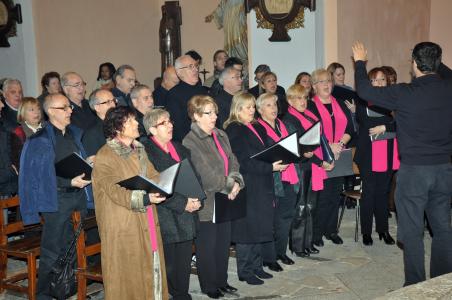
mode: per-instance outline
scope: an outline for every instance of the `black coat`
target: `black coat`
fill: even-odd
[[[216,123],[216,127],[220,129],[223,129],[223,125],[229,116],[230,112],[231,102],[232,104],[233,95],[230,94],[223,89],[222,88],[214,98],[218,106],[218,117]]]
[[[103,120],[97,117],[96,122],[89,129],[84,132],[82,139],[82,143],[85,149],[88,156],[96,155],[97,151],[104,145],[106,144],[106,139],[103,130]]]
[[[357,111],[356,109],[357,120],[360,127],[356,144],[356,151],[354,159],[358,166],[361,174],[370,174],[372,171],[372,144],[369,135],[369,129],[379,125],[385,125],[387,132],[395,132],[395,122],[391,115],[389,110],[384,109],[377,107],[371,107],[371,109],[385,115],[384,117],[368,117],[366,109],[367,107],[367,102],[361,100],[357,102]],[[388,160],[388,170],[391,169],[393,158],[393,145],[394,140],[390,139],[387,146]]]
[[[157,205],[157,209],[162,239],[164,244],[188,241],[193,239],[196,235],[196,229],[198,222],[198,216],[196,212],[192,213],[185,211],[185,209],[187,202],[187,198],[181,194],[175,193],[169,198]],[[146,139],[142,139],[141,141],[145,147],[148,157],[158,172],[163,171],[177,163],[169,154],[165,152],[151,140],[148,138]],[[190,151],[180,144],[176,142],[172,142],[181,160],[186,158],[190,158]]]
[[[245,218],[239,219],[232,222],[232,241],[239,243],[259,243],[273,240],[274,204],[275,197],[272,170],[272,164],[252,159],[249,157],[267,148],[260,141],[252,131],[242,124],[236,123],[232,123],[226,129],[230,142],[233,153],[236,155],[240,165],[240,172],[244,179],[246,188],[247,214]],[[265,143],[266,140],[266,133],[264,128],[259,124],[253,124],[254,127]]]
[[[3,108],[1,111],[1,118],[3,123],[3,127],[6,131],[10,132],[14,132],[15,129],[20,125],[17,120],[17,116],[18,112],[12,109],[5,103]]]
[[[12,165],[11,152],[11,133],[7,132],[2,128],[0,126],[0,196],[9,196],[13,194],[17,193],[18,177],[11,166]]]

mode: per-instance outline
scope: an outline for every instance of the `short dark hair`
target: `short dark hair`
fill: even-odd
[[[311,74],[310,74],[307,72],[302,72],[298,74],[295,80],[294,84],[299,84],[300,81],[303,76],[309,76],[307,77],[311,78]]]
[[[124,124],[129,117],[136,117],[135,111],[131,107],[125,106],[119,106],[117,107],[110,108],[107,112],[105,117],[103,126],[104,134],[107,139],[112,139],[116,137],[118,133],[123,130]]]
[[[220,49],[216,51],[215,52],[213,56],[213,61],[216,61],[217,55],[221,54],[219,53],[224,53],[228,56],[227,52],[225,50],[221,49]]]
[[[108,70],[109,68],[111,78],[113,78],[114,74],[115,74],[116,70],[115,66],[110,62],[107,62],[100,64],[99,67],[97,79],[98,81],[101,77],[101,71],[104,66],[108,67]]]
[[[112,79],[116,85],[116,78],[119,76],[123,77],[125,70],[129,70],[135,72],[135,70],[132,66],[125,64],[126,65],[122,65],[119,67],[118,68],[114,74]]]
[[[243,65],[242,59],[241,61],[239,58],[235,57],[230,57],[226,60],[225,64],[225,68],[229,67],[233,67],[235,65]]]
[[[52,71],[44,74],[41,79],[41,86],[44,93],[47,90],[46,87],[47,86],[49,85],[50,79],[55,78],[57,78],[60,82],[60,77],[59,73],[55,72],[56,71]]]
[[[412,59],[416,62],[418,70],[424,73],[429,73],[437,71],[441,62],[442,55],[442,51],[441,47],[437,44],[430,42],[422,42],[417,44],[414,48],[412,52]]]
[[[194,50],[190,50],[186,52],[185,55],[188,55],[196,61],[202,61],[202,58],[200,54]]]
[[[394,83],[398,82],[397,81],[397,73],[395,69],[391,66],[384,66],[380,67],[382,68],[388,79],[388,85],[392,84],[390,78],[392,77],[394,79]]]

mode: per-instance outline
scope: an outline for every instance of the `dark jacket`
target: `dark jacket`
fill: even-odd
[[[187,107],[188,102],[193,96],[198,95],[207,95],[207,89],[201,85],[190,85],[184,82],[185,81],[180,81],[179,84],[172,88],[168,93],[166,98],[167,102],[167,106],[166,107],[170,114],[172,119],[175,120],[173,132],[173,140],[181,142],[190,130],[191,121],[188,116]]]
[[[239,165],[236,157],[232,152],[228,137],[224,131],[218,129],[214,129],[220,143],[224,151],[228,158],[229,164],[229,171],[228,176],[225,176],[224,164],[223,160],[218,151],[212,136],[206,134],[196,123],[192,123],[191,130],[186,136],[183,141],[183,145],[191,151],[191,160],[195,169],[200,176],[202,185],[207,197],[202,207],[199,212],[200,221],[212,221],[214,208],[214,197],[216,192],[221,192],[227,194],[231,193],[234,183],[237,182],[242,188],[244,185],[243,177],[239,172]]]
[[[133,107],[131,102],[130,95],[131,94],[126,94],[124,93],[116,87],[113,87],[111,91],[113,95],[118,101],[118,106],[128,106]]]
[[[361,98],[374,104],[394,111],[397,125],[397,136],[401,163],[412,165],[432,165],[449,163],[452,152],[452,103],[451,99],[452,91],[452,79],[442,79],[438,74],[430,74],[416,78],[409,84],[396,84],[386,87],[373,87],[368,79],[365,61],[356,61],[355,81],[358,94]]]
[[[11,133],[5,131],[0,125],[0,196],[10,196],[13,194],[17,193],[17,184],[18,178],[15,172],[12,167],[11,139]]]
[[[3,124],[4,129],[9,132],[13,132],[14,131],[16,127],[20,125],[17,120],[17,116],[18,112],[9,107],[9,105],[5,103],[4,107],[1,111],[1,117]]]
[[[163,202],[157,205],[157,209],[163,243],[171,243],[182,242],[194,239],[196,235],[196,229],[198,220],[198,216],[197,212],[191,213],[184,211],[187,203],[187,198],[181,194],[175,193]],[[142,139],[143,146],[144,145],[149,159],[157,171],[161,172],[177,163],[168,153],[166,153],[150,139]],[[190,151],[186,148],[177,142],[172,142],[181,160],[188,158],[190,158]]]
[[[91,109],[89,105],[88,100],[84,99],[81,103],[81,107],[72,102],[70,103],[74,105],[71,116],[71,124],[83,130],[84,131],[88,129],[93,126],[96,122],[97,117],[93,111]]]
[[[103,130],[103,121],[97,116],[95,123],[88,129],[84,132],[82,140],[83,145],[87,155],[88,156],[96,155],[97,151],[104,145],[106,144],[106,139]]]
[[[360,100],[357,103],[356,114],[358,123],[360,128],[356,141],[356,152],[354,158],[354,160],[358,165],[361,174],[370,174],[372,171],[372,143],[369,134],[369,129],[381,125],[386,125],[386,132],[394,132],[396,128],[394,120],[390,114],[391,112],[385,109],[373,106],[369,108],[383,114],[383,117],[369,117],[367,114],[367,102]],[[394,141],[392,138],[387,141],[388,166],[392,166],[392,161]],[[387,168],[391,170],[391,167]]]
[[[168,92],[162,85],[160,85],[153,91],[152,95],[154,100],[154,104],[155,106],[166,107],[167,103],[166,99]]]
[[[232,222],[232,240],[238,243],[259,243],[273,240],[274,206],[275,196],[273,178],[273,168],[272,164],[249,158],[253,155],[265,149],[267,145],[265,137],[266,135],[265,129],[259,124],[252,124],[264,142],[264,146],[261,142],[251,130],[242,124],[236,122],[231,124],[225,129],[230,139],[232,150],[237,157],[240,164],[240,172],[243,176],[246,186],[247,214],[245,218],[239,219]]]
[[[49,123],[43,129],[28,139],[25,144],[22,151],[20,162],[21,167],[19,173],[19,186],[20,208],[22,217],[25,224],[31,224],[40,222],[39,212],[58,212],[57,185],[57,178],[54,165],[55,161],[55,136],[53,124]],[[73,136],[82,156],[86,157],[84,149],[81,143],[81,130],[73,125],[70,125],[65,129],[70,131]],[[91,185],[84,188],[88,204],[88,208],[94,208]]]
[[[232,104],[233,95],[230,94],[223,89],[221,89],[218,94],[214,96],[215,102],[217,103],[218,107],[218,117],[216,121],[216,127],[222,129],[223,129],[223,125],[229,116],[230,112],[231,102]]]

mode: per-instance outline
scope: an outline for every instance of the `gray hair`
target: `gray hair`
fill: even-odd
[[[142,84],[136,86],[131,90],[130,94],[130,98],[132,99],[136,99],[138,98],[141,91],[146,89],[150,90],[149,86]]]
[[[126,70],[129,70],[135,72],[135,70],[132,66],[125,64],[117,68],[117,69],[112,78],[113,78],[113,80],[116,84],[116,78],[119,76],[123,77],[124,74]]]
[[[48,115],[48,110],[52,104],[53,101],[56,96],[62,96],[66,98],[67,97],[63,95],[65,94],[59,93],[55,93],[57,94],[50,94],[46,96],[44,100],[43,107],[44,112]]]
[[[93,110],[94,112],[95,108],[95,105],[98,104],[99,100],[98,98],[98,94],[100,91],[104,91],[102,90],[104,89],[98,88],[91,93],[89,97],[89,105],[92,111]]]
[[[256,100],[256,110],[260,111],[259,110],[263,105],[266,100],[273,99],[274,99],[276,102],[278,98],[277,95],[276,95],[272,93],[262,93]]]
[[[22,86],[20,80],[11,78],[6,78],[3,82],[2,91],[3,93],[7,93],[6,92],[10,85],[18,84],[21,88]]]
[[[155,108],[157,109],[153,109],[145,114],[143,118],[143,124],[148,135],[149,133],[150,135],[150,128],[156,125],[157,122],[159,118],[163,116],[167,116],[170,117],[170,115],[168,111],[164,109],[160,108]]]
[[[80,77],[82,80],[82,78],[78,73],[71,71],[70,72],[66,72],[66,73],[62,75],[61,80],[61,86],[63,87],[67,85],[69,81],[69,79],[68,78],[73,75]]]
[[[235,71],[239,72],[232,66],[231,66],[223,69],[223,70],[220,74],[218,80],[219,82],[223,87],[224,83],[225,77],[229,75],[233,72]]]

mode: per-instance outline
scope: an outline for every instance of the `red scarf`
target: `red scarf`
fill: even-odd
[[[229,172],[228,171],[228,164],[229,164],[227,155],[225,153],[214,131],[212,131],[212,135],[216,146],[221,157],[222,157],[224,164],[225,176],[228,176]]]
[[[313,163],[311,167],[312,171],[312,190],[315,191],[323,190],[324,187],[323,180],[327,178],[326,171],[321,167]],[[302,127],[307,131],[313,124],[307,119],[299,112],[291,106],[289,106],[288,113],[292,115],[299,120]],[[323,160],[323,156],[320,146],[314,150],[314,155],[316,155],[319,159]],[[318,119],[312,112],[306,109],[304,112],[305,114],[317,122]]]
[[[263,120],[259,118],[258,121],[266,130],[267,135],[272,139],[275,143],[288,136],[288,132],[286,127],[282,121],[278,119],[277,120],[280,126],[282,137],[279,137],[272,127],[270,126]],[[296,171],[295,166],[292,162],[287,168],[287,169],[281,172],[281,176],[282,181],[287,182],[293,185],[299,182],[299,180],[298,175]]]
[[[168,151],[166,151],[163,147],[157,140],[154,136],[151,136],[150,138],[160,149],[166,153],[169,153],[173,160],[177,161],[175,162],[180,162],[181,160],[173,144],[172,144],[170,140],[167,145],[168,149]]]
[[[387,149],[388,145],[388,140],[382,140],[378,141],[372,141],[372,171],[377,172],[386,172],[388,168],[388,153]],[[400,168],[400,163],[398,151],[398,142],[396,137],[393,142],[393,151],[392,170],[396,170]]]

